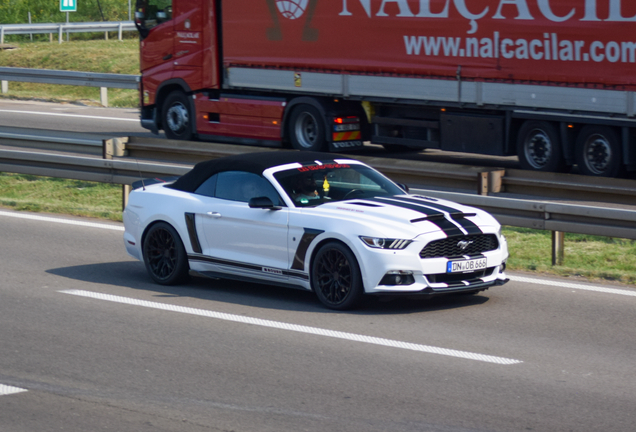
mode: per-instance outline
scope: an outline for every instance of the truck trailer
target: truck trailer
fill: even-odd
[[[169,139],[195,139],[252,145],[290,147],[301,150],[347,152],[360,148],[368,141],[393,151],[431,149],[501,156],[518,155],[522,168],[561,173],[576,164],[581,174],[615,177],[636,169],[636,2],[624,0],[136,0],[135,21],[140,34],[140,96],[142,125],[155,133],[163,129]]]

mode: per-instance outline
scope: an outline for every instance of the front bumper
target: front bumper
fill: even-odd
[[[433,295],[451,293],[480,291],[495,286],[499,286],[508,282],[505,271],[508,254],[507,243],[502,236],[499,249],[486,252],[478,256],[464,256],[465,259],[486,258],[486,268],[476,271],[462,273],[458,272],[451,273],[447,272],[448,263],[458,259],[436,258],[420,258],[419,253],[422,245],[411,245],[407,249],[400,251],[367,250],[362,265],[365,293],[375,295]],[[402,275],[408,275],[408,284],[399,284],[385,285],[388,273],[398,273]]]

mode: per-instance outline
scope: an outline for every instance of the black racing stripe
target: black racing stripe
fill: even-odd
[[[425,208],[421,205],[410,204],[409,202],[403,201],[395,201],[391,199],[386,199],[382,197],[375,197],[377,198],[365,199],[370,201],[379,202],[383,204],[409,209],[431,217],[428,221],[439,227],[448,237],[465,235],[455,224],[444,217],[444,213],[433,208],[429,208],[429,211],[425,211]]]
[[[204,262],[215,264],[224,265],[229,267],[233,267],[237,269],[244,269],[261,272],[265,274],[274,275],[278,273],[267,272],[263,271],[263,268],[271,269],[281,273],[280,275],[308,280],[309,278],[307,274],[300,272],[273,268],[268,266],[239,262],[217,258],[205,255],[199,255],[191,254],[187,256],[189,260]]]
[[[468,234],[480,234],[484,232],[473,222],[464,217],[467,215],[457,209],[433,202],[424,199],[410,198],[397,196],[393,198],[395,199],[406,202],[419,204],[428,208],[433,208],[450,214],[451,218],[465,229]]]
[[[312,229],[308,228],[304,228],[304,233],[302,237],[299,242],[298,247],[295,254],[291,269],[296,270],[304,270],[304,267],[306,255],[309,246],[316,236],[317,236],[324,232],[323,230]]]

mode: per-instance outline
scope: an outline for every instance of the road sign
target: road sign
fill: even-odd
[[[77,0],[60,0],[60,11],[63,12],[76,12],[77,10]]]

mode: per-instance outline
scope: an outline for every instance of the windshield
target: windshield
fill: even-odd
[[[172,0],[137,0],[136,4],[135,19],[135,23],[140,32],[147,34],[148,30],[162,23],[172,19]]]
[[[364,165],[332,163],[334,164],[310,165],[278,172],[273,175],[297,207],[304,207],[320,205],[326,202],[333,202],[351,199],[381,196],[404,195],[405,191],[378,172]]]

